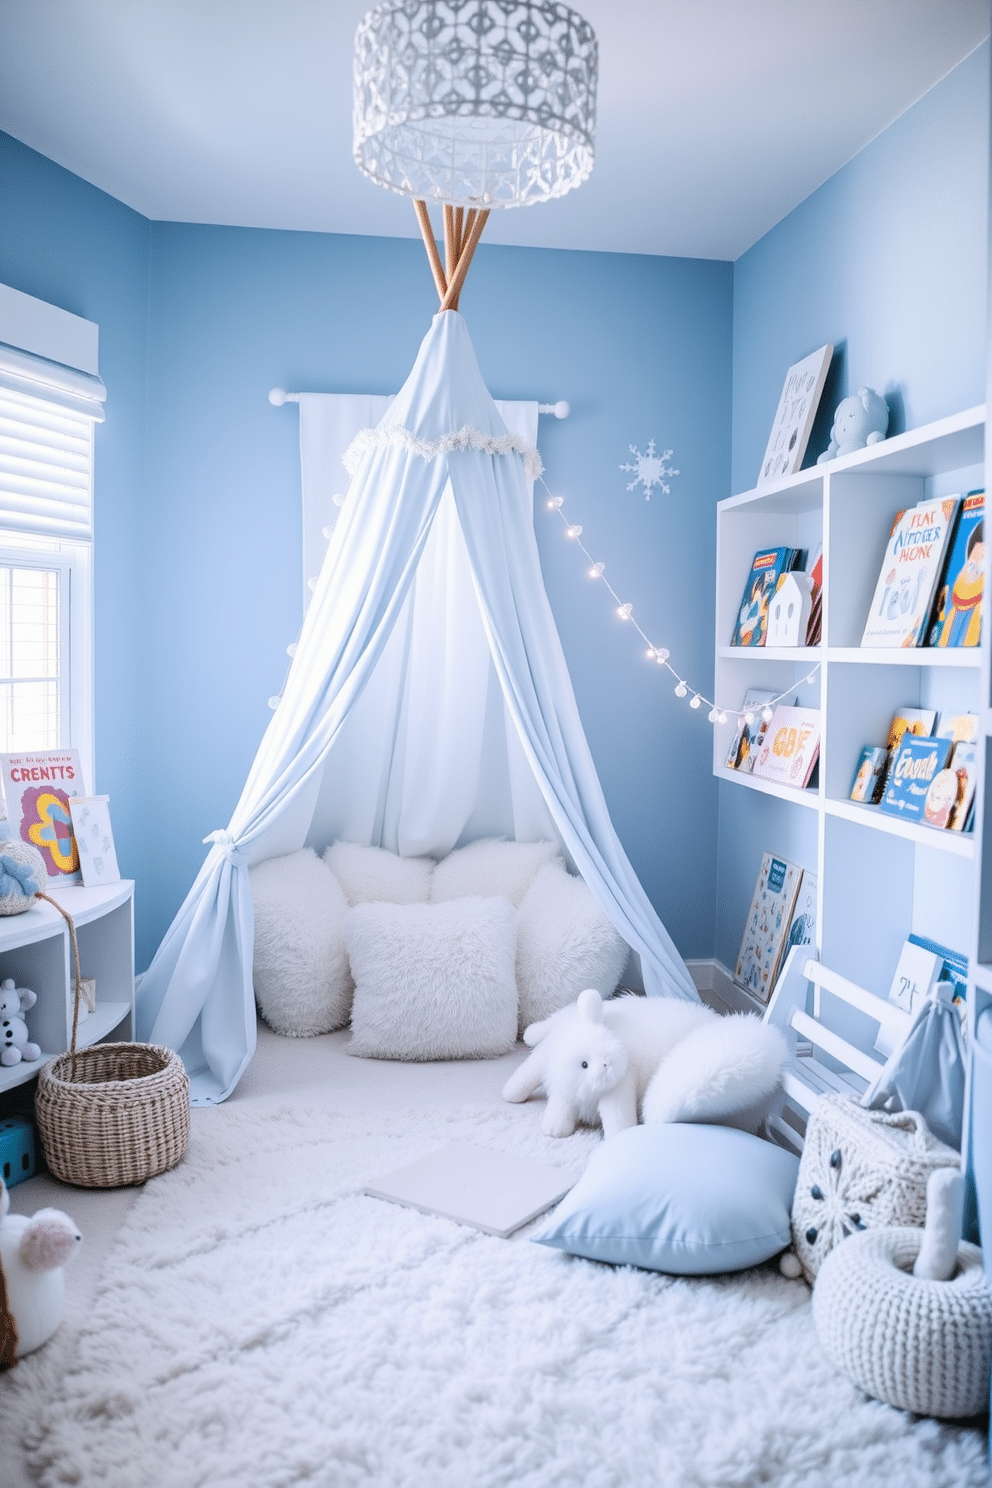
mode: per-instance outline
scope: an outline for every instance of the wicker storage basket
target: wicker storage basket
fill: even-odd
[[[129,1042],[97,1044],[77,1051],[78,1012],[81,993],[78,947],[71,917],[57,904],[69,925],[75,963],[75,1006],[70,1050],[52,1060],[40,1070],[35,1101],[36,1119],[48,1168],[58,1179],[81,1187],[108,1188],[137,1184],[177,1164],[185,1152],[189,1133],[189,1080],[184,1066],[175,1052],[162,1046]]]
[[[818,1099],[809,1117],[791,1216],[794,1248],[806,1279],[812,1284],[827,1254],[848,1235],[864,1229],[894,1226],[923,1226],[926,1217],[926,1182],[934,1168],[960,1165],[960,1155],[933,1136],[920,1113],[910,1111],[892,1114],[866,1110],[853,1097],[831,1094]]]

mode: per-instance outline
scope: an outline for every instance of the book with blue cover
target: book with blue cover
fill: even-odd
[[[938,774],[946,768],[952,749],[952,741],[931,736],[917,736],[907,732],[903,736],[889,774],[880,805],[883,811],[911,822],[922,822],[925,818],[926,801],[930,788]]]
[[[969,492],[962,501],[943,570],[937,585],[926,643],[936,647],[979,646],[981,636],[984,578],[984,490]]]
[[[768,608],[782,575],[791,570],[802,557],[802,551],[785,546],[759,550],[755,553],[743,594],[731,641],[731,646],[765,646],[768,621]]]

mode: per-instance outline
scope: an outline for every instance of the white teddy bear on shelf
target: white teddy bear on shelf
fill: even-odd
[[[34,992],[26,988],[18,988],[11,977],[0,982],[0,1066],[14,1066],[22,1061],[31,1062],[37,1061],[41,1055],[41,1047],[29,1039],[29,1031],[21,1014],[35,1005],[37,998]]]
[[[76,1253],[82,1237],[75,1224],[65,1213],[52,1208],[40,1209],[31,1217],[9,1214],[9,1197],[6,1187],[0,1177],[0,1273],[3,1285],[0,1297],[0,1369],[9,1368],[17,1359],[39,1347],[53,1335],[61,1320],[64,1308],[64,1266]]]
[[[604,1001],[596,989],[586,989],[573,1004],[528,1027],[523,1038],[534,1050],[505,1084],[502,1095],[510,1102],[523,1102],[542,1090],[548,1099],[542,1128],[547,1136],[570,1136],[579,1124],[600,1125],[607,1137],[639,1122],[719,1122],[755,1132],[780,1081],[788,1050],[781,1032],[750,1013],[722,1017],[706,1006],[672,998],[623,996]]]

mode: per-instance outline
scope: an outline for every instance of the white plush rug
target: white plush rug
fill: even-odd
[[[17,1365],[17,1392],[32,1413],[29,1457],[41,1483],[133,1488],[353,1488],[758,1488],[976,1488],[987,1481],[981,1432],[918,1420],[867,1399],[822,1360],[811,1321],[808,1290],[769,1267],[714,1280],[678,1280],[571,1259],[529,1243],[526,1230],[507,1242],[358,1193],[361,1184],[451,1141],[470,1141],[580,1169],[596,1137],[586,1132],[564,1142],[542,1138],[539,1105],[510,1110],[490,1107],[408,1115],[285,1110],[270,1114],[223,1106],[203,1120],[181,1167],[149,1184],[124,1223],[74,1354],[56,1379],[44,1350]]]

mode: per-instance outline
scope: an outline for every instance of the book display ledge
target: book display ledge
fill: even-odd
[[[51,906],[40,900],[22,914],[0,918],[0,980],[10,977],[37,994],[37,1003],[23,1015],[31,1039],[41,1046],[41,1059],[0,1067],[0,1092],[31,1080],[49,1059],[69,1049],[72,1034],[74,981],[69,930],[65,919]],[[133,928],[133,881],[125,880],[92,888],[76,884],[60,886],[50,881],[45,890],[73,917],[80,951],[81,975],[95,980],[95,1009],[79,1021],[77,1049],[111,1038],[130,1041],[133,1037],[134,941]]]
[[[817,875],[817,953],[825,966],[884,997],[906,937],[915,933],[961,950],[969,957],[969,1022],[992,995],[992,836],[986,837],[989,803],[984,787],[992,741],[988,623],[979,647],[862,648],[861,640],[895,513],[925,500],[988,488],[985,473],[985,407],[979,406],[719,502],[717,516],[715,695],[722,709],[738,709],[749,688],[787,695],[783,702],[820,711],[820,756],[815,785],[799,790],[726,767],[737,719],[713,728],[713,773],[739,790],[728,800],[736,840],[748,842],[747,855],[725,869],[740,881],[741,919],[764,852],[771,851]],[[977,713],[979,720],[979,769],[973,832],[937,831],[849,799],[863,746],[885,742],[892,717],[904,706]],[[735,647],[730,644],[752,558],[758,549],[782,544],[814,551],[823,542],[823,606],[821,644],[814,647]],[[762,1008],[741,991],[740,1006]]]

